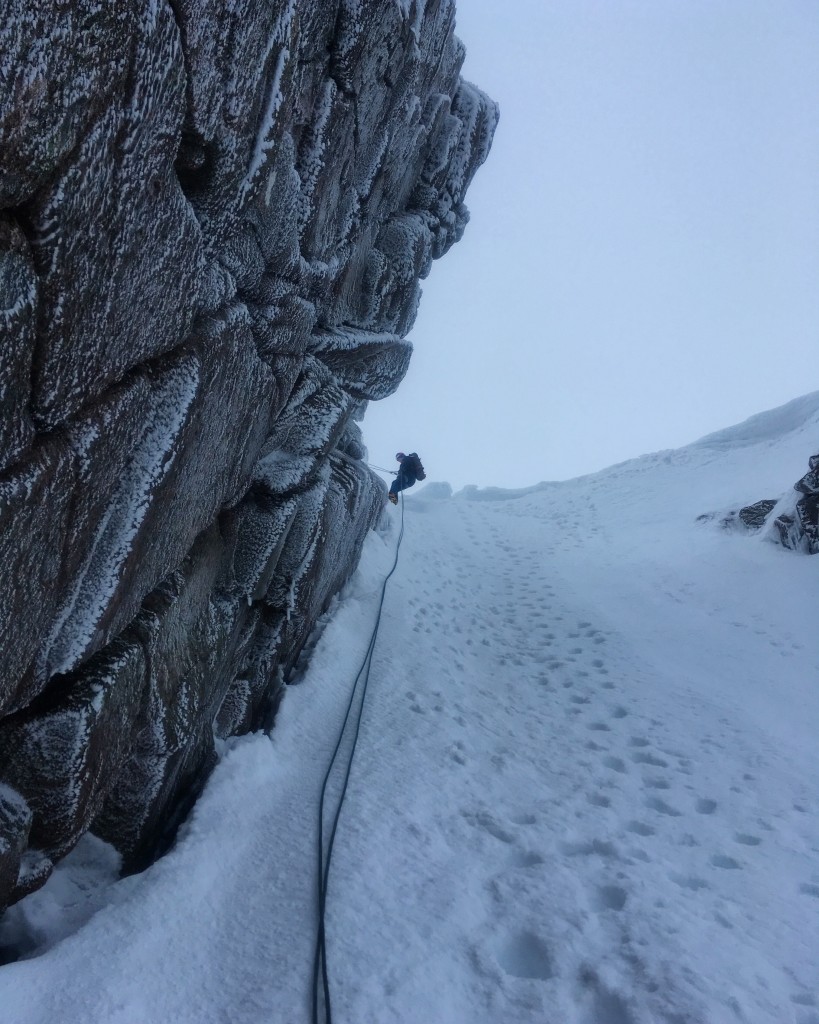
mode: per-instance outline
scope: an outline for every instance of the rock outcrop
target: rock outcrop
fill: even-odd
[[[809,471],[794,486],[794,490],[799,497],[792,497],[785,503],[787,507],[778,509],[779,514],[774,518],[774,527],[782,544],[787,547],[810,554],[819,554],[819,453],[809,458]]]
[[[719,516],[720,525],[726,530],[744,532],[757,532],[764,526],[771,512],[777,504],[776,499],[763,499],[750,505],[737,509],[735,508]],[[711,522],[718,517],[716,513],[707,513],[696,517],[701,522]]]
[[[241,733],[271,720],[285,680],[317,619],[352,570],[384,502],[384,486],[367,468],[359,423],[368,402],[392,394],[407,370],[420,279],[462,234],[468,217],[463,197],[491,142],[498,110],[479,90],[459,78],[464,51],[455,37],[453,0],[77,0],[70,4],[0,2],[0,573],[0,907],[39,886],[87,828],[115,843],[130,870],[142,866],[160,850],[214,763],[214,737]]]
[[[748,506],[732,510],[721,515],[720,522],[724,529],[757,532],[767,526],[767,536],[792,550],[808,554],[819,554],[819,453],[809,458],[809,471],[794,486],[791,494],[779,500],[773,498],[760,500]],[[697,519],[704,522],[714,520],[716,513],[700,515]]]

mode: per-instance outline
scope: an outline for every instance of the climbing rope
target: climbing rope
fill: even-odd
[[[371,463],[366,463],[369,467],[378,471],[393,475],[397,472],[393,469],[384,468]]]
[[[317,867],[318,923],[313,972],[312,1007],[312,1024],[319,1024],[319,975],[321,980],[325,1024],[332,1024],[332,1018],[326,946],[325,915],[330,865],[338,824],[346,794],[360,729],[373,655],[381,619],[387,584],[397,567],[400,548],[404,533],[404,501],[401,493],[401,524],[393,564],[383,582],[376,618],[365,656],[353,683],[346,711],[332,756],[323,780],[318,813],[318,854]],[[339,771],[344,770],[344,781],[333,818],[325,858],[324,847],[324,818],[326,790],[337,759],[352,711],[360,681],[363,677],[358,707],[351,724],[354,728],[351,745],[346,758],[346,769],[343,759],[339,762]]]

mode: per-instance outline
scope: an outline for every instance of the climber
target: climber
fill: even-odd
[[[400,464],[395,480],[391,484],[388,495],[389,501],[396,506],[398,501],[397,493],[412,486],[419,480],[424,480],[426,476],[422,463],[417,453],[406,454],[399,451],[396,455],[396,459]]]

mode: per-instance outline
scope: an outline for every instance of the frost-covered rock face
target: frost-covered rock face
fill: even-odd
[[[781,499],[763,499],[749,506],[729,512],[722,520],[722,525],[729,529],[740,528],[751,532],[758,531],[767,526],[766,536],[795,551],[810,554],[819,554],[819,453],[810,457],[808,473],[794,484],[793,491]],[[706,520],[713,517],[707,515],[699,518]]]
[[[786,547],[812,554],[819,554],[819,453],[810,457],[808,473],[794,485],[795,495],[784,502],[786,507],[780,509],[773,523],[779,538]]]
[[[0,125],[0,650],[0,907],[43,883],[50,868],[90,827],[115,843],[133,868],[156,854],[214,761],[214,740],[270,721],[286,677],[322,609],[351,572],[384,500],[384,486],[368,471],[359,426],[367,402],[393,393],[407,369],[420,279],[464,232],[466,189],[489,149],[498,113],[493,103],[459,76],[464,51],[453,35],[453,0],[177,0],[82,0],[54,6],[3,0]]]

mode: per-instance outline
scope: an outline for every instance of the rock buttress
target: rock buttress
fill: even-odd
[[[125,0],[43,5],[4,0],[0,4],[0,568],[0,650],[0,907],[36,888],[88,828],[111,840],[134,869],[161,851],[214,762],[214,740],[270,722],[285,679],[317,619],[352,571],[384,501],[384,485],[367,469],[359,424],[368,403],[393,393],[407,369],[420,280],[465,230],[465,190],[488,153],[497,118],[496,105],[459,75],[464,51],[455,36],[453,0],[234,0]]]

